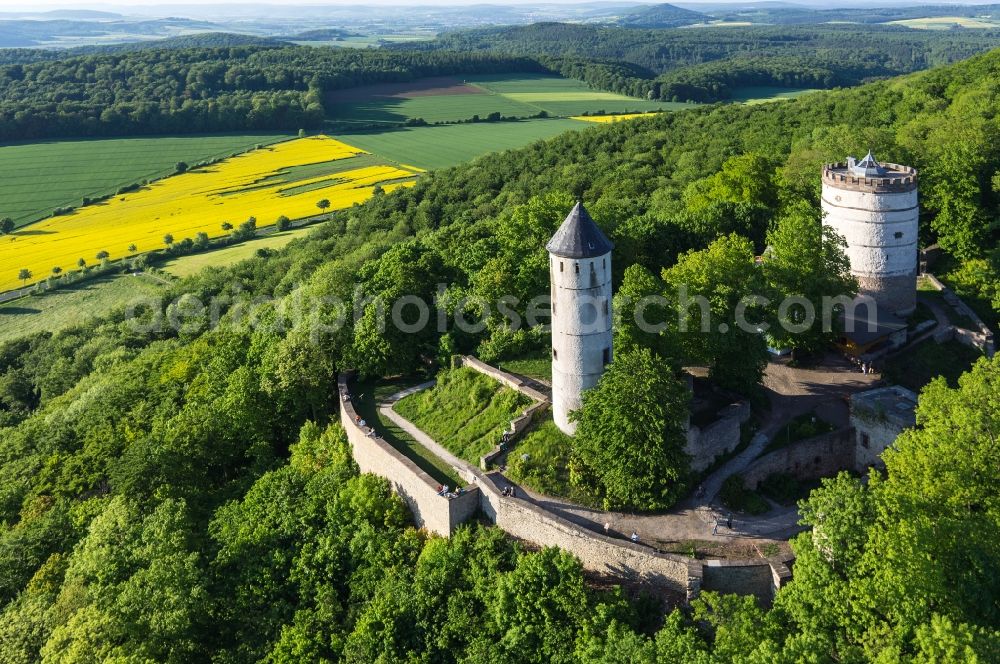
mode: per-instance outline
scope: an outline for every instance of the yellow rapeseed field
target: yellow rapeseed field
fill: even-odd
[[[569,119],[589,122],[602,123],[607,123],[641,117],[649,117],[651,113],[630,113],[628,114],[590,116],[573,116]]]
[[[398,187],[411,185],[419,170],[382,165],[343,170],[347,164],[331,164],[331,174],[315,176],[318,165],[367,153],[324,135],[293,140],[261,148],[204,168],[163,179],[139,190],[32,224],[9,236],[0,237],[0,292],[21,286],[17,273],[25,268],[33,272],[28,284],[46,278],[57,265],[65,272],[77,269],[77,261],[83,257],[89,266],[98,263],[97,253],[107,251],[111,260],[129,255],[128,245],[136,244],[136,253],[164,248],[164,235],[171,234],[176,242],[203,232],[214,238],[228,233],[220,227],[225,221],[236,227],[253,215],[259,227],[273,224],[281,214],[295,220],[320,213],[316,202],[327,198],[333,211],[368,200],[377,184],[388,192]],[[297,179],[289,169],[312,165],[309,177]]]

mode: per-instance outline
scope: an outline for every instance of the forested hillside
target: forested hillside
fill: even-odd
[[[973,299],[1000,310],[1000,254],[997,250],[1000,51],[932,72],[774,105],[710,107],[588,129],[423,177],[415,185],[338,214],[314,234],[273,256],[207,272],[174,286],[164,317],[143,316],[141,330],[123,313],[56,335],[38,335],[0,348],[0,661],[156,661],[709,662],[990,662],[1000,653],[1000,429],[1000,360],[981,361],[956,390],[936,381],[921,396],[920,423],[887,458],[888,475],[865,484],[843,476],[813,493],[802,513],[816,531],[795,538],[795,578],[767,613],[745,598],[708,596],[662,618],[653,602],[589,588],[577,561],[556,550],[525,554],[495,530],[476,527],[451,540],[432,539],[407,526],[409,515],[384,481],[357,474],[336,424],[335,373],[352,366],[371,376],[424,370],[431,360],[464,350],[499,359],[545,344],[543,334],[512,331],[491,316],[484,334],[378,332],[383,311],[373,302],[362,303],[359,321],[335,326],[359,286],[368,297],[436,296],[438,283],[450,283],[445,302],[473,293],[493,302],[501,292],[525,298],[547,291],[545,243],[577,194],[616,244],[615,287],[640,296],[686,278],[727,315],[747,277],[778,295],[813,291],[825,266],[781,253],[794,241],[822,256],[823,240],[794,230],[816,220],[820,163],[873,147],[881,157],[920,168],[926,240],[938,240],[952,255],[951,279]],[[697,356],[740,387],[753,382],[763,350],[759,335],[685,337],[672,330],[660,339],[626,338],[671,362]],[[778,239],[778,271],[752,271],[753,254]],[[214,328],[198,304],[215,296],[223,321]]]
[[[487,28],[448,33],[431,42],[406,47],[488,52],[525,56],[545,56],[562,60],[568,58],[629,63],[647,71],[629,78],[611,76],[597,68],[579,76],[595,86],[632,95],[666,100],[721,101],[729,98],[733,87],[744,85],[773,85],[793,87],[830,87],[855,85],[866,80],[917,71],[959,60],[1000,45],[1000,33],[995,31],[935,32],[910,30],[897,26],[824,25],[728,27],[690,29],[648,30],[553,23],[535,25]]]
[[[405,81],[427,76],[518,71],[536,72],[545,70],[532,59],[489,54],[417,53],[359,49],[272,48],[245,46],[228,48],[171,48],[37,60],[36,51],[13,51],[0,54],[0,140],[18,140],[57,136],[88,136],[207,132],[258,129],[295,129],[320,127],[324,118],[323,92],[374,83]]]

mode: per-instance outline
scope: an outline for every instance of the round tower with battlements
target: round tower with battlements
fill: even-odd
[[[848,162],[825,165],[822,174],[822,197],[823,223],[833,228],[846,239],[851,269],[859,284],[859,295],[872,296],[880,310],[905,317],[914,311],[916,300],[916,280],[918,260],[918,220],[919,216],[917,171],[911,167],[888,163],[879,163],[870,152],[861,162],[849,157]]]
[[[595,385],[612,359],[611,252],[613,245],[591,218],[582,203],[577,203],[545,248],[549,251],[552,327],[552,397],[554,421],[561,430],[572,436],[577,425],[569,420],[569,413],[581,408],[583,392]]]

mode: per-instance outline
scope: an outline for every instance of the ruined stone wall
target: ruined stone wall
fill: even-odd
[[[852,412],[851,423],[855,430],[854,440],[855,448],[854,468],[860,472],[864,472],[870,467],[885,467],[880,456],[888,447],[892,445],[902,431],[901,427],[886,419],[880,419],[877,414],[866,410]],[[867,447],[865,444],[867,435]]]
[[[362,472],[375,474],[388,480],[397,494],[401,496],[413,514],[416,525],[443,536],[450,536],[456,527],[471,518],[479,509],[479,490],[475,486],[469,487],[463,494],[451,499],[438,495],[438,483],[406,456],[382,439],[371,438],[356,422],[356,413],[351,402],[344,399],[344,395],[349,394],[347,379],[343,374],[338,381],[341,409],[341,422],[352,448],[354,458]]]
[[[790,473],[801,479],[811,479],[835,475],[839,471],[853,468],[855,464],[854,433],[853,428],[847,427],[833,432],[800,441],[760,457],[741,472],[746,488],[756,489],[759,483],[774,473]]]
[[[995,340],[993,332],[964,301],[934,275],[927,273],[926,277],[929,282],[936,290],[940,291],[947,304],[959,315],[967,318],[973,322],[974,329],[968,329],[955,326],[943,329],[935,339],[939,343],[953,339],[968,346],[976,348],[984,352],[989,358],[995,354]]]
[[[726,407],[720,411],[718,419],[703,428],[689,425],[685,450],[691,457],[691,469],[697,473],[709,467],[718,456],[730,452],[739,445],[741,437],[741,426],[750,417],[750,405],[747,400]]]

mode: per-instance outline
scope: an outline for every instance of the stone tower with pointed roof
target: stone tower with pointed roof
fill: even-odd
[[[919,216],[917,171],[911,167],[890,163],[879,163],[870,151],[860,162],[850,157],[846,163],[828,164],[822,170],[822,196],[823,224],[832,227],[845,238],[852,272],[859,284],[859,294],[873,297],[880,311],[905,316],[913,312],[916,304],[916,279],[918,260],[918,222]]]
[[[546,246],[549,254],[552,325],[552,395],[554,421],[561,430],[572,436],[577,425],[569,420],[569,413],[581,408],[583,392],[595,385],[612,359],[611,256],[613,245],[592,219],[582,204],[578,202]]]

